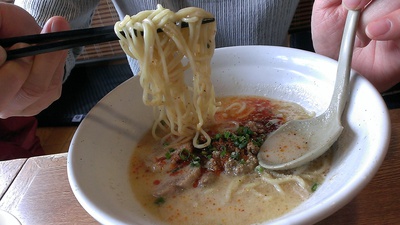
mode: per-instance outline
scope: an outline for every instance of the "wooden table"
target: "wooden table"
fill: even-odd
[[[22,168],[0,201],[0,208],[9,212],[19,219],[23,225],[27,224],[32,225],[36,224],[40,225],[49,224],[98,224],[80,205],[73,194],[68,182],[67,173],[67,153],[56,154],[37,157],[27,159]],[[1,162],[1,165],[5,162]]]
[[[67,153],[61,153],[31,158],[0,162],[0,208],[13,214],[24,224],[34,225],[39,224],[98,224],[78,203],[72,192],[67,179],[66,162]],[[374,178],[360,194],[342,209],[320,222],[319,224],[400,224],[400,202],[399,198],[400,194],[400,109],[390,111],[392,130],[391,141],[387,156],[380,169]]]

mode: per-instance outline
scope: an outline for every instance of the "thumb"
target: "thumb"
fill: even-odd
[[[64,18],[60,16],[56,16],[51,18],[45,23],[45,24],[41,32],[42,33],[46,33],[62,31],[69,30],[70,28],[70,26],[67,20]]]

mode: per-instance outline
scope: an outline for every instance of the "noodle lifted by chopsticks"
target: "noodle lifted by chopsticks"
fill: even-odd
[[[140,68],[140,83],[143,89],[143,101],[146,105],[155,107],[156,119],[152,128],[153,137],[159,138],[157,134],[158,128],[168,133],[162,138],[176,144],[185,142],[193,138],[193,145],[198,148],[207,147],[212,140],[203,129],[203,125],[213,121],[217,106],[214,89],[210,76],[211,72],[210,63],[215,47],[215,40],[216,27],[215,22],[202,24],[203,18],[214,18],[211,14],[202,9],[193,7],[182,9],[175,13],[158,5],[156,10],[143,11],[133,16],[126,16],[122,21],[115,23],[115,31],[120,39],[120,43],[126,54],[138,60]],[[191,71],[193,78],[192,86],[186,85],[184,75],[187,71]],[[176,25],[182,22],[188,23],[188,28],[181,28]],[[199,143],[200,134],[204,136],[207,141]],[[164,32],[156,32],[160,28]],[[121,30],[125,35],[120,34]]]

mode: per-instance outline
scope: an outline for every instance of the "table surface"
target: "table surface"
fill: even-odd
[[[24,159],[20,159],[0,162],[0,208],[11,213],[20,220],[22,224],[98,224],[80,205],[73,194],[68,182],[66,161],[68,153],[60,153]],[[391,141],[387,155],[380,169],[372,180],[354,199],[341,209],[317,224],[400,224],[400,202],[397,198],[400,194],[400,109],[389,110],[391,119],[392,129]]]

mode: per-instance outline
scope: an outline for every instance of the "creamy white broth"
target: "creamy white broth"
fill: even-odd
[[[249,173],[237,175],[228,175],[223,172],[219,173],[217,179],[212,183],[203,187],[190,187],[162,197],[162,203],[156,204],[160,198],[154,196],[154,191],[167,174],[163,171],[151,169],[148,163],[149,156],[157,155],[161,145],[155,141],[149,132],[140,142],[134,152],[130,174],[133,191],[141,204],[147,209],[149,213],[167,224],[251,224],[258,223],[276,218],[290,211],[310,196],[315,188],[322,183],[330,164],[330,155],[325,155],[311,164],[295,170],[279,172],[268,171],[258,167]],[[262,101],[269,101],[268,107],[261,110],[268,110],[286,121],[299,118],[307,118],[311,115],[301,107],[295,104],[262,98]],[[222,102],[222,109],[236,101],[255,98],[259,101],[260,97],[245,96],[247,97],[231,97],[218,99]],[[230,116],[223,115],[230,112],[221,111],[216,115],[217,121]],[[239,107],[233,107],[232,113],[240,111]],[[251,107],[248,103],[245,107]]]

